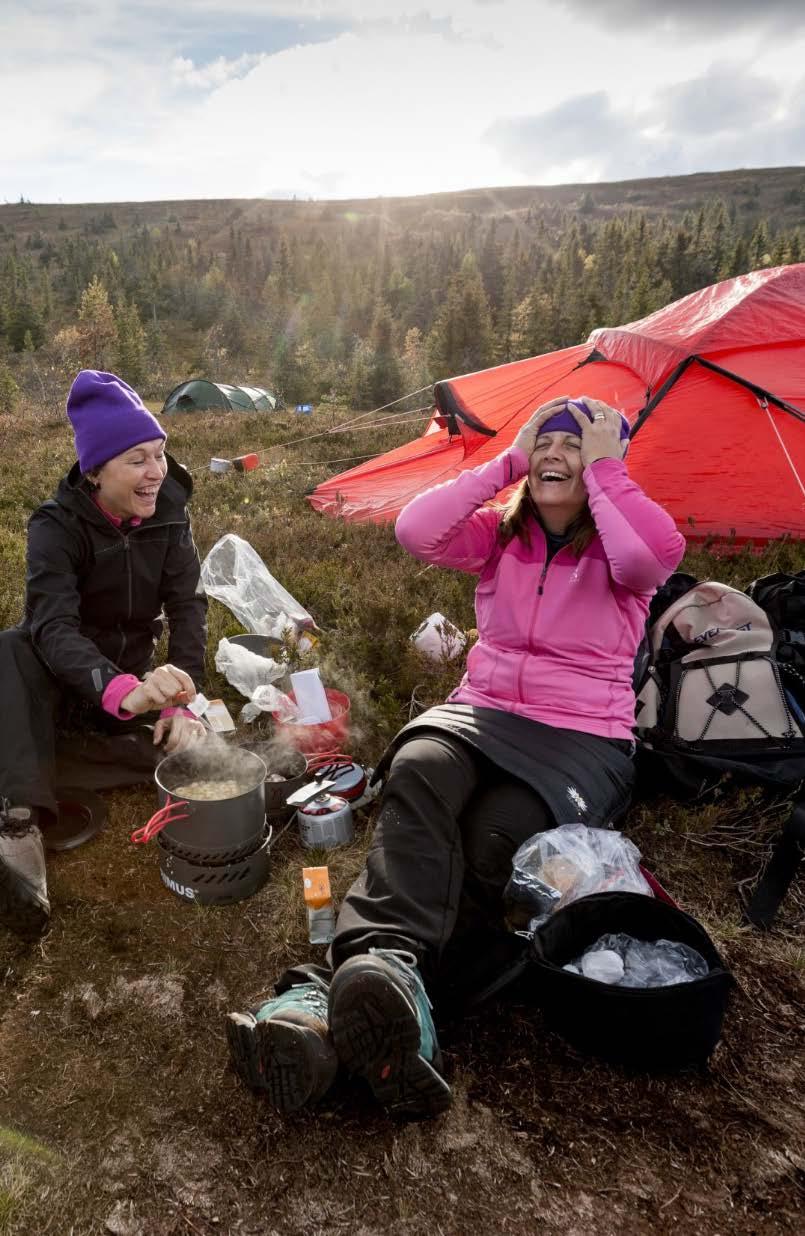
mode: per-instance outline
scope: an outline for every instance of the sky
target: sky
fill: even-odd
[[[0,0],[0,201],[83,202],[201,198],[342,198],[410,195],[478,187],[599,181],[805,163],[805,3],[801,0],[401,0],[17,0]]]

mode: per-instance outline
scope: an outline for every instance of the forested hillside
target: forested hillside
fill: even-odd
[[[754,268],[801,261],[805,236],[805,168],[736,172],[599,185],[517,188],[354,202],[231,200],[99,205],[41,205],[24,201],[0,207],[0,406],[58,398],[79,366],[114,369],[157,401],[188,375],[268,386],[293,399],[375,407],[441,378],[580,342],[596,326],[631,321],[701,286]]]

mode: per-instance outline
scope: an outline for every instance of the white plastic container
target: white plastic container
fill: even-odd
[[[300,724],[317,724],[332,720],[332,714],[318,668],[307,669],[290,674],[291,685],[300,715]]]

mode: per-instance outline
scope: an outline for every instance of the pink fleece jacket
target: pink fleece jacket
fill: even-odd
[[[584,469],[583,477],[597,534],[578,559],[568,545],[560,549],[546,567],[546,537],[536,520],[532,521],[530,549],[517,537],[503,547],[497,534],[502,512],[484,505],[508,485],[526,475],[529,463],[526,453],[512,447],[493,460],[417,496],[401,512],[395,525],[398,542],[420,560],[479,575],[475,604],[479,637],[468,656],[467,671],[449,701],[510,711],[560,728],[574,729],[610,738],[631,739],[634,722],[633,665],[652,595],[680,563],[686,544],[670,516],[647,496],[628,475],[624,461],[603,458]]]

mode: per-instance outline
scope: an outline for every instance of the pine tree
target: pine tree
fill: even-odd
[[[494,352],[494,340],[489,305],[474,255],[467,252],[459,272],[450,280],[447,296],[437,316],[428,341],[428,352],[432,370],[437,379],[488,367],[492,363]]]
[[[134,303],[128,304],[124,300],[119,304],[116,316],[116,326],[117,334],[115,354],[115,372],[133,387],[138,388],[144,383],[146,376],[146,334],[142,325],[138,309]]]
[[[83,367],[105,371],[109,370],[117,343],[117,328],[113,312],[106,289],[103,283],[95,275],[82,294],[78,318],[79,344],[81,363]]]
[[[401,360],[402,384],[407,394],[418,391],[431,384],[431,379],[425,343],[422,333],[418,327],[411,327],[406,333]]]
[[[370,365],[369,392],[372,407],[380,407],[398,398],[403,394],[400,368],[394,351],[392,321],[388,306],[381,303],[377,308],[373,324],[371,341],[372,355]]]
[[[0,413],[13,413],[18,405],[20,390],[8,366],[4,361],[0,360]]]
[[[6,333],[9,344],[15,352],[23,352],[26,347],[26,337],[28,337],[31,349],[35,349],[41,346],[44,341],[45,333],[41,316],[35,306],[26,299],[21,299],[12,309],[10,314]]]

